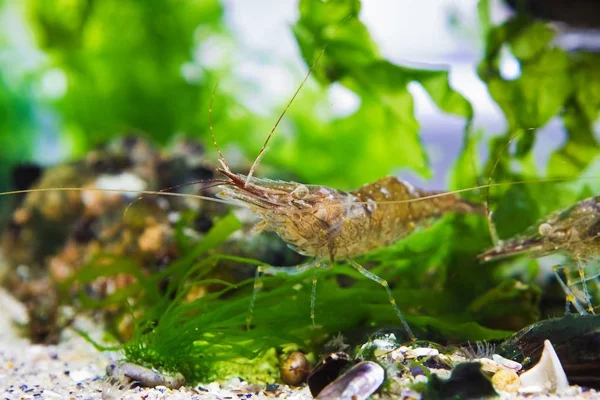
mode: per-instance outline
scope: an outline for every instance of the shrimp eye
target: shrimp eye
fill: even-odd
[[[542,236],[546,236],[550,234],[553,230],[553,226],[547,223],[542,223],[538,228],[538,233]]]
[[[292,197],[296,199],[304,199],[309,193],[309,189],[304,185],[298,185],[291,193]]]

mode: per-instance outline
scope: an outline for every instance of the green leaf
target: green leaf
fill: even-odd
[[[546,52],[534,62],[522,65],[521,76],[515,80],[511,81],[506,80],[497,75],[487,79],[488,89],[491,95],[501,108],[509,121],[509,130],[539,128],[548,123],[550,119],[558,114],[571,94],[571,80],[567,55],[563,50],[556,48]]]
[[[510,40],[511,49],[514,56],[521,61],[525,62],[529,60],[535,60],[540,57],[540,55],[548,49],[551,42],[555,35],[554,31],[547,23],[541,22],[534,22],[525,26],[524,29],[520,30],[517,35]]]
[[[327,25],[338,24],[350,17],[357,17],[361,7],[360,0],[332,0],[326,1],[300,0],[298,7],[301,20],[308,25],[315,27],[319,27]]]
[[[577,103],[587,120],[591,123],[597,121],[600,114],[600,54],[594,53],[583,53],[575,53],[571,58],[573,74],[571,79],[575,89],[575,98]]]
[[[582,173],[584,170],[600,152],[600,147],[595,139],[591,124],[584,112],[577,104],[571,103],[567,107],[563,115],[564,124],[568,134],[567,140],[561,148],[552,154],[548,166],[548,175],[551,177],[575,177]]]
[[[207,38],[206,31],[214,33],[221,29],[222,8],[217,0],[199,1],[166,1],[134,2],[79,0],[61,0],[51,3],[44,0],[27,0],[26,4],[30,23],[40,46],[48,55],[47,69],[63,75],[65,79],[65,93],[49,101],[59,113],[63,134],[63,141],[80,152],[127,131],[141,132],[163,145],[177,132],[203,131],[207,124],[206,113],[198,119],[198,111],[208,109],[202,92],[210,93],[212,88],[209,82],[187,81],[182,74],[182,64],[192,62],[192,50],[197,38]]]
[[[501,159],[494,177],[503,180],[521,180],[536,177],[536,166],[532,153],[537,137],[537,130],[547,124],[553,118],[562,117],[568,136],[562,147],[551,155],[547,168],[549,177],[575,177],[582,173],[598,154],[600,150],[593,133],[593,125],[599,114],[600,76],[597,72],[598,58],[584,53],[568,54],[553,44],[554,32],[547,24],[520,17],[516,17],[491,30],[488,39],[485,58],[479,65],[479,75],[487,83],[489,92],[507,117],[509,128],[505,137],[491,143],[491,153],[486,170],[488,174],[495,163]],[[514,80],[508,80],[502,77],[500,71],[501,50],[508,45],[521,64],[521,76]],[[514,153],[510,154],[500,142],[506,143],[516,132],[521,132]],[[516,164],[522,169],[516,173],[511,171]],[[549,197],[541,196],[542,203]],[[511,164],[511,159],[519,162]]]
[[[314,76],[322,83],[334,82],[343,78],[351,68],[369,63],[379,58],[379,52],[366,27],[358,18],[359,8],[359,2],[355,0],[343,0],[328,2],[324,2],[317,0],[303,0],[300,4],[300,18],[292,29],[300,48],[302,56],[309,66],[313,66]],[[319,62],[315,65],[318,56],[322,56]]]
[[[479,0],[477,3],[477,8],[479,20],[481,26],[485,36],[492,26],[491,20],[490,5],[490,0]]]
[[[377,143],[378,154],[394,154],[393,160],[396,166],[406,166],[426,176],[430,175],[427,157],[418,134],[419,127],[414,115],[413,99],[407,89],[407,85],[410,81],[410,77],[405,68],[396,66],[386,61],[379,61],[354,70],[351,77],[345,83],[359,93],[365,102],[363,106],[371,108],[367,114],[371,119],[378,120],[382,123],[377,130],[372,131],[381,135],[391,135],[388,139]]]
[[[420,83],[427,92],[436,105],[444,112],[464,117],[470,120],[473,115],[473,110],[471,104],[460,94],[450,87],[448,71],[444,70],[414,70],[414,80]]]
[[[355,0],[324,2],[317,0],[302,0],[300,6],[300,19],[293,29],[304,59],[310,66],[323,51],[322,59],[312,68],[318,80],[323,83],[339,82],[359,95],[362,101],[360,108],[354,115],[335,121],[335,129],[330,132],[337,139],[336,146],[347,136],[349,151],[341,153],[354,162],[360,164],[370,163],[368,170],[361,166],[347,175],[358,178],[352,182],[364,183],[390,173],[393,167],[405,167],[427,177],[431,174],[427,157],[418,134],[419,127],[414,115],[413,100],[406,86],[411,82],[419,82],[441,110],[468,118],[472,118],[472,109],[468,101],[449,86],[447,71],[436,71],[413,69],[395,65],[381,58],[379,52],[368,31],[358,18],[359,7]],[[358,138],[361,126],[364,135],[369,132],[368,139]],[[335,161],[330,161],[322,169],[335,167]],[[355,130],[353,140],[346,130]],[[308,158],[314,160],[320,159],[316,156]],[[315,178],[322,174],[313,172]]]
[[[494,221],[500,238],[507,238],[519,234],[532,225],[541,217],[537,200],[531,193],[529,187],[522,185],[515,185],[508,189],[498,205],[494,214]]]
[[[463,139],[463,145],[460,153],[458,157],[455,161],[450,173],[450,189],[459,189],[468,188],[477,185],[487,184],[487,181],[483,182],[480,181],[478,167],[480,164],[480,160],[478,146],[482,139],[483,135],[483,131],[478,131],[474,133],[467,132]],[[477,197],[473,194],[465,193],[466,197],[473,198]]]

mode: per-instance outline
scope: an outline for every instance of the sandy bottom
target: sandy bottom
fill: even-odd
[[[170,399],[241,399],[284,398],[298,400],[312,398],[307,388],[293,389],[282,385],[269,391],[263,386],[250,385],[236,378],[224,384],[214,383],[172,390],[160,386],[152,389],[140,388],[121,390],[105,381],[105,367],[112,360],[120,360],[120,355],[116,353],[99,352],[72,329],[67,329],[63,332],[60,343],[54,346],[33,345],[27,340],[20,337],[15,322],[25,323],[25,309],[6,291],[0,288],[0,399],[19,400],[64,399],[68,400],[83,399],[142,399],[147,400]],[[77,318],[73,327],[82,329],[98,339],[102,337],[102,328],[86,318]]]

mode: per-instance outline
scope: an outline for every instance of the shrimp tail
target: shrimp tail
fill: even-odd
[[[484,217],[487,213],[487,210],[484,204],[480,204],[476,203],[463,199],[458,199],[451,208],[451,211],[458,213],[483,215]]]
[[[544,237],[533,237],[518,238],[505,241],[499,241],[497,245],[478,255],[478,259],[485,262],[496,260],[521,254],[528,253],[534,257],[544,255],[543,246]]]
[[[443,213],[448,212],[452,212],[464,214],[471,214],[486,215],[486,208],[484,204],[477,204],[464,199],[454,194],[448,194],[447,192],[429,191],[418,191],[421,198],[428,198],[428,201],[433,209],[437,209]]]

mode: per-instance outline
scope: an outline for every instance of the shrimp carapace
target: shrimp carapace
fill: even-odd
[[[394,177],[385,177],[351,192],[345,192],[325,186],[252,178],[248,182],[245,176],[222,170],[218,170],[231,179],[231,184],[224,187],[217,197],[251,208],[261,219],[259,229],[275,232],[296,251],[304,255],[333,260],[339,259],[346,260],[366,253],[372,250],[389,245],[413,232],[417,227],[426,225],[433,219],[450,212],[485,214],[485,207],[471,203],[453,194],[419,200],[424,197],[440,194],[416,189],[409,184]]]

